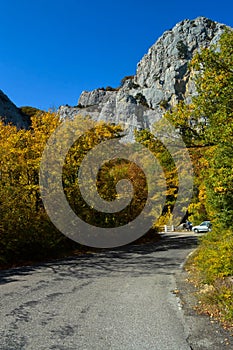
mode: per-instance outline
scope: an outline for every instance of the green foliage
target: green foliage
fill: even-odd
[[[187,56],[188,52],[188,48],[186,44],[181,40],[177,43],[176,47],[178,51],[178,58],[183,59],[185,59]]]
[[[129,75],[131,76],[125,76],[125,77],[121,79],[121,86],[123,86],[126,81],[129,80],[133,80],[134,79],[134,75]]]
[[[203,49],[201,53],[196,55],[193,60],[192,64],[195,69],[201,70],[201,74],[197,77],[196,82],[198,96],[193,101],[196,107],[196,112],[198,116],[206,119],[208,131],[205,136],[207,142],[216,144],[229,142],[230,143],[232,139],[233,111],[233,101],[231,97],[233,88],[233,72],[232,68],[233,62],[233,32],[227,29],[220,39],[218,47],[214,47],[213,49]]]
[[[110,86],[107,86],[105,89],[105,91],[117,91],[120,89],[118,88],[114,88]]]
[[[213,230],[206,235],[202,237],[200,246],[198,250],[198,253],[194,259],[194,262],[202,273],[202,278],[205,283],[213,283],[217,279],[233,275],[233,236],[231,230],[221,231],[221,236],[219,233],[222,227],[218,227]]]
[[[44,113],[41,110],[33,107],[28,106],[24,106],[20,108],[19,108],[22,113],[27,116],[31,118],[33,116],[37,115],[39,113]]]
[[[169,108],[169,102],[166,100],[161,100],[160,103],[160,107],[165,109],[165,110]]]
[[[232,278],[233,274],[233,237],[232,230],[223,231],[221,227],[215,227],[214,230],[202,237],[200,246],[189,262],[189,268],[192,272],[191,274],[199,288],[198,299],[199,297],[199,311],[210,314],[213,317],[218,319],[227,326],[232,326],[233,322],[233,306],[232,302],[233,294],[233,282]]]
[[[222,320],[233,322],[233,309],[232,305],[233,287],[232,281],[233,271],[233,175],[232,166],[233,140],[233,101],[232,97],[233,85],[233,31],[227,29],[221,38],[218,45],[209,49],[204,49],[193,58],[191,68],[200,72],[196,79],[196,84],[198,95],[194,98],[191,105],[187,106],[181,102],[171,113],[167,113],[167,118],[171,120],[177,127],[190,148],[195,172],[195,195],[189,209],[194,219],[211,219],[214,229],[203,237],[200,241],[200,245],[191,261],[200,277],[201,284],[206,283],[210,285],[205,292],[201,293],[202,310],[206,310],[211,314],[216,315]]]
[[[233,153],[233,144],[228,143],[221,145],[217,145],[210,154],[207,155],[208,159],[209,167],[206,172],[206,177],[205,181],[206,187],[206,207],[211,211],[212,215],[219,224],[225,229],[229,228],[233,230],[233,209],[232,205],[233,201],[233,181],[232,160],[231,156]]]
[[[0,265],[12,265],[16,263],[39,260],[55,256],[59,256],[69,249],[80,246],[67,238],[58,231],[49,220],[42,203],[39,185],[39,170],[42,153],[50,136],[62,122],[56,114],[48,113],[41,113],[31,117],[31,130],[17,130],[15,126],[0,124],[0,145],[1,149],[0,162]],[[123,179],[129,179],[132,184],[134,193],[129,205],[123,210],[116,214],[100,213],[90,206],[84,201],[79,188],[79,182],[77,174],[81,163],[87,153],[102,141],[118,137],[122,131],[121,127],[104,123],[97,123],[87,118],[78,117],[73,120],[67,121],[67,135],[63,134],[58,148],[67,146],[71,133],[76,141],[70,149],[64,162],[62,178],[64,191],[72,209],[84,220],[93,226],[114,227],[123,225],[131,221],[139,215],[145,206],[148,191],[146,178],[144,173],[137,165],[139,155],[135,152],[135,161],[130,162],[117,158],[112,161],[105,163],[99,171],[96,183],[100,196],[109,201],[113,200],[120,195],[116,191],[116,184]],[[53,166],[54,162],[51,162],[50,172],[55,176]],[[59,149],[57,149],[57,159],[59,162]],[[87,168],[88,173],[92,172],[93,168]],[[126,186],[123,197],[127,190]],[[87,127],[89,131],[84,132]],[[83,174],[84,178],[88,177]]]
[[[135,98],[139,104],[140,104],[146,107],[149,107],[147,101],[145,97],[142,93],[137,93],[135,97]]]
[[[194,99],[194,103],[199,116],[205,116],[207,121],[204,138],[206,143],[214,146],[210,148],[207,158],[209,166],[206,173],[207,205],[212,212],[214,217],[220,222],[224,228],[233,227],[233,213],[232,209],[233,197],[233,178],[231,157],[233,140],[233,102],[232,98],[233,84],[233,32],[227,29],[220,39],[218,50],[204,50],[194,58],[193,62],[194,68],[202,68],[202,73],[197,79],[197,88],[199,95]]]
[[[190,157],[192,161],[193,166],[194,178],[193,197],[188,209],[189,219],[193,224],[198,224],[203,221],[209,218],[210,213],[207,207],[206,197],[206,187],[205,183],[206,179],[206,172],[209,165],[207,160],[206,155],[210,147],[201,147],[189,147],[189,151]]]
[[[156,224],[158,226],[167,223],[171,218],[171,213],[175,203],[177,197],[178,187],[178,176],[176,166],[173,159],[171,155],[160,140],[156,139],[153,134],[152,134],[147,130],[143,130],[141,131],[135,131],[135,140],[143,145],[149,149],[153,153],[155,157],[160,163],[164,172],[167,187],[166,192],[166,201],[162,211],[162,216]]]
[[[204,49],[194,57],[190,68],[201,71],[196,79],[196,83],[198,94],[193,100],[191,105],[186,105],[182,102],[172,111],[167,113],[166,116],[179,130],[187,146],[191,147],[204,148],[201,157],[203,165],[198,161],[194,162],[195,173],[201,175],[196,180],[196,201],[199,201],[199,197],[200,191],[205,193],[205,197],[202,203],[209,218],[214,219],[221,223],[224,228],[232,227],[233,218],[232,209],[233,196],[232,187],[232,166],[230,156],[232,154],[233,134],[233,101],[231,96],[233,89],[233,32],[227,29],[220,39],[218,47],[214,47],[210,49]],[[197,211],[201,208],[198,204],[196,207]],[[191,210],[193,211],[195,206],[192,205]],[[200,174],[200,167],[202,171]]]
[[[205,140],[205,136],[207,123],[205,119],[203,118],[200,119],[197,113],[196,105],[194,103],[187,105],[182,101],[180,101],[177,106],[170,111],[168,111],[165,115],[166,118],[171,121],[173,125],[177,128],[185,143],[187,147],[198,146],[206,146]]]
[[[79,138],[71,148],[67,155],[63,170],[63,185],[66,196],[72,208],[84,221],[89,223],[94,226],[107,227],[117,227],[125,224],[134,219],[144,207],[147,196],[146,182],[144,173],[136,165],[121,159],[116,158],[115,160],[105,163],[99,172],[96,185],[99,193],[105,200],[110,201],[115,200],[117,196],[116,187],[117,182],[123,179],[128,179],[133,183],[134,193],[133,199],[129,205],[119,213],[115,214],[102,213],[91,207],[84,201],[79,188],[78,183],[77,173],[84,157],[88,151],[92,149],[102,141],[118,136],[121,129],[119,126],[115,126],[108,124],[98,123],[100,124],[94,124],[90,131]],[[92,186],[90,183],[89,190],[91,196]],[[88,172],[93,172],[93,168],[88,168]],[[82,176],[87,179],[88,175],[83,174]]]

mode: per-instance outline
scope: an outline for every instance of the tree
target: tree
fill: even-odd
[[[194,164],[196,176],[200,174],[200,179],[196,178],[197,194],[198,203],[201,196],[207,213],[210,218],[216,218],[223,226],[232,227],[233,217],[232,205],[233,199],[233,190],[232,166],[230,156],[232,153],[233,129],[233,100],[232,96],[233,86],[233,30],[226,29],[218,44],[211,48],[206,48],[195,55],[191,63],[191,68],[199,72],[196,76],[196,86],[198,94],[192,101],[192,105],[186,105],[182,102],[171,112],[167,113],[166,117],[171,120],[180,131],[195,160]],[[196,201],[196,209],[200,210],[200,206],[195,199],[190,209],[194,210]],[[201,150],[201,161],[194,155]]]
[[[172,157],[169,152],[160,140],[159,140],[152,134],[147,130],[143,130],[141,131],[135,131],[135,137],[136,141],[140,143],[150,150],[154,155],[154,156],[159,162],[163,170],[166,181],[166,193],[163,195],[166,195],[166,201],[164,206],[162,210],[162,214],[160,220],[156,224],[158,226],[168,222],[171,218],[171,213],[175,203],[177,197],[178,187],[178,178],[176,166]]]
[[[41,164],[42,154],[49,138],[62,122],[59,116],[53,113],[41,113],[31,117],[31,128],[27,130],[19,130],[14,126],[0,122],[0,146],[1,150],[0,157],[0,264],[11,264],[15,262],[39,259],[60,255],[58,254],[76,245],[54,227],[46,213],[42,202],[39,183],[39,171]],[[86,216],[93,219],[93,213],[81,199],[81,194],[77,192],[77,170],[83,158],[90,149],[102,141],[117,136],[122,128],[108,124],[92,122],[93,129],[83,134],[71,149],[67,156],[63,169],[63,176],[64,188],[67,198],[78,212],[88,212]],[[84,122],[83,118],[79,117],[76,122],[76,126],[70,123],[70,131],[80,136]],[[60,147],[64,146],[69,135],[62,135]]]
[[[211,49],[205,49],[194,57],[192,64],[194,68],[201,70],[201,74],[197,77],[197,86],[198,96],[193,100],[200,117],[205,116],[207,123],[205,130],[205,139],[208,144],[212,145],[206,157],[209,166],[206,172],[206,179],[207,207],[209,211],[223,226],[228,228],[233,226],[233,210],[232,206],[233,198],[233,177],[231,156],[233,149],[233,99],[232,95],[233,87],[233,30],[227,29],[220,39],[219,44],[215,47]]]

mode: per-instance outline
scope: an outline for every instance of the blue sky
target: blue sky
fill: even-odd
[[[135,74],[137,63],[163,32],[172,27],[178,22],[186,18],[193,19],[199,16],[204,16],[233,27],[233,0],[212,1],[208,0],[185,1],[119,0],[113,2],[109,1],[49,0],[0,0],[0,27],[1,33],[0,56],[0,87],[17,106],[29,105],[47,110],[64,104],[75,105],[82,90],[91,90],[95,88],[110,86],[117,87],[124,76]]]

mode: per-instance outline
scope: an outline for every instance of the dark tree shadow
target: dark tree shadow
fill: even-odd
[[[183,262],[186,255],[186,251],[193,249],[197,246],[197,237],[192,234],[182,236],[174,233],[172,236],[162,236],[160,242],[150,243],[139,245],[133,244],[111,249],[104,249],[86,254],[71,257],[61,260],[50,261],[45,263],[38,264],[31,266],[19,267],[0,271],[0,284],[15,282],[24,277],[35,272],[48,271],[48,273],[53,273],[53,279],[57,280],[67,278],[67,279],[76,277],[80,279],[93,278],[97,278],[103,276],[109,276],[113,277],[122,274],[127,274],[134,277],[153,274],[157,272],[168,274],[173,274],[175,269]]]

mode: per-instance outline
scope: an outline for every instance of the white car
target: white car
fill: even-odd
[[[211,226],[212,226],[210,222],[211,221],[206,221],[202,222],[200,225],[194,226],[192,227],[192,231],[194,231],[196,233],[202,232],[206,232],[211,231]]]

